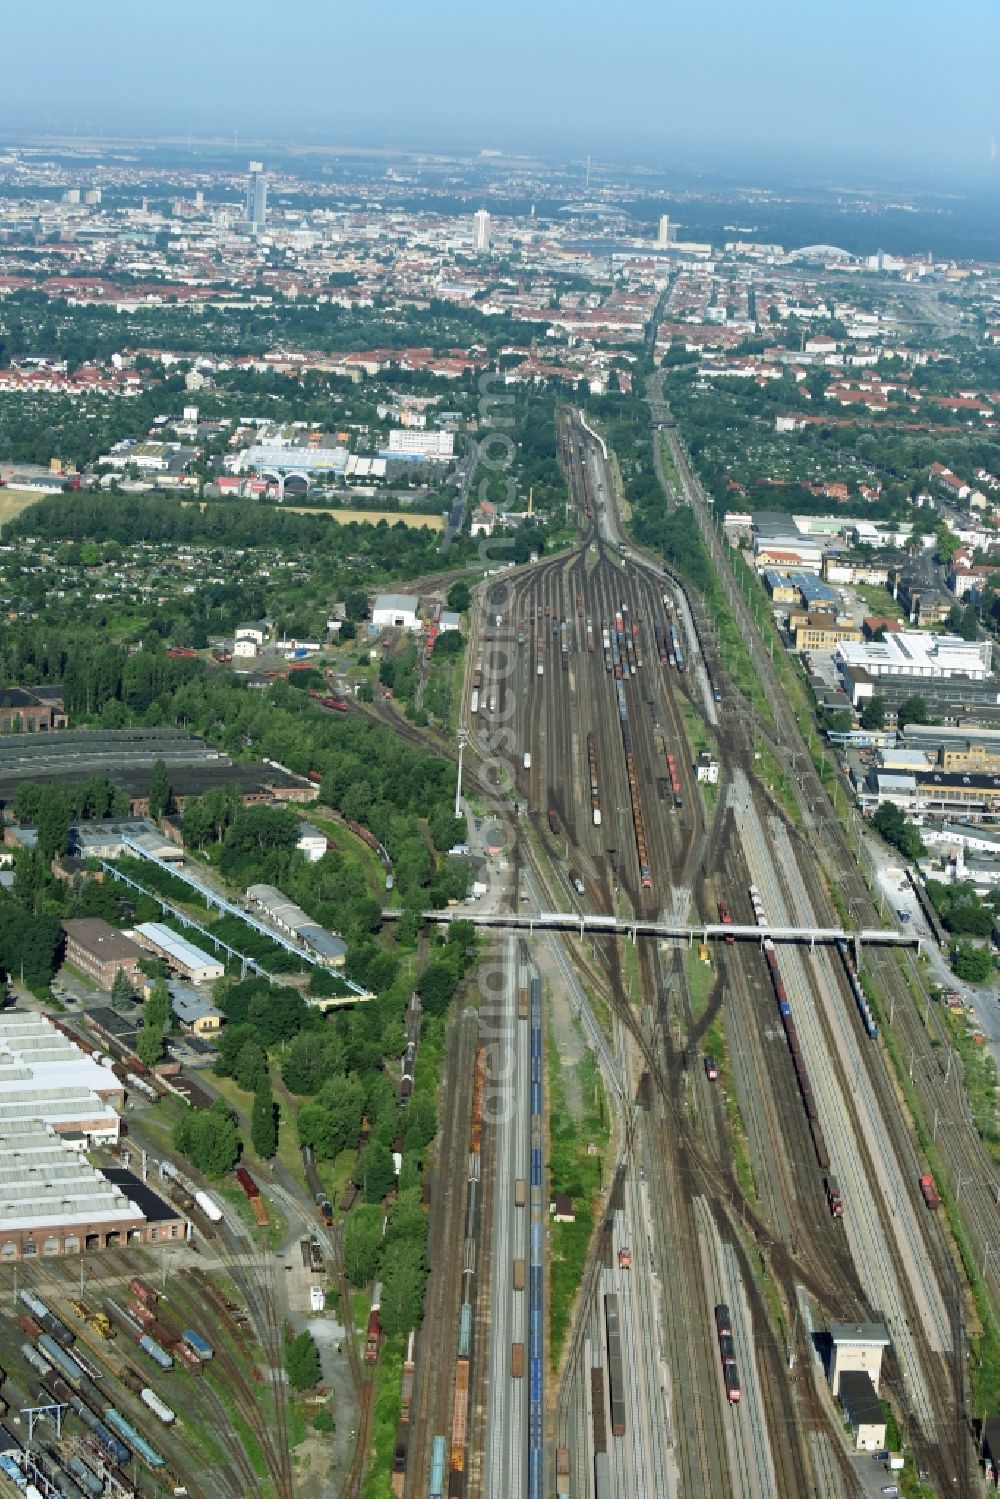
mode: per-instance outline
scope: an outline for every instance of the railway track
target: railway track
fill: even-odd
[[[622,684],[633,732],[638,797],[647,831],[653,889],[646,889],[617,808],[628,814],[629,789],[602,650],[588,650],[586,620],[595,631],[626,604],[643,633],[663,590],[661,571],[634,556],[624,571],[606,538],[591,523],[580,546],[513,579],[513,599],[496,631],[515,659],[514,676],[497,681],[492,716],[507,727],[517,795],[527,805],[533,843],[559,867],[573,861],[584,878],[586,903],[599,911],[657,912],[667,898],[711,907],[712,881],[742,868],[718,797],[714,819],[706,818],[692,780],[685,780],[682,809],[668,805],[656,781],[668,734],[686,744],[682,698],[689,684],[660,666],[649,640],[638,640],[642,663]],[[810,1446],[786,1421],[788,1333],[779,1336],[758,1288],[748,1242],[761,1254],[790,1309],[799,1286],[841,1316],[846,1292],[853,1307],[864,1308],[852,1262],[828,1215],[788,1058],[771,1057],[774,1002],[751,971],[757,957],[723,953],[724,980],[740,1022],[740,1065],[747,1073],[745,1096],[752,1096],[757,1149],[785,1151],[768,1205],[744,1202],[726,1150],[726,1121],[698,1078],[701,1115],[696,1128],[687,1110],[684,1076],[690,1049],[715,1012],[693,1016],[679,957],[642,947],[637,993],[625,993],[618,943],[595,940],[588,966],[641,1059],[649,1087],[639,1090],[649,1154],[663,1178],[651,1202],[663,1269],[696,1262],[695,1200],[706,1197],[736,1260],[753,1321],[763,1400],[779,1493],[807,1493],[813,1465]],[[682,1297],[668,1298],[665,1328],[672,1366],[685,1369],[702,1398],[693,1402],[679,1446],[683,1477],[689,1492],[741,1493],[752,1481],[726,1471],[716,1455],[726,1450],[725,1411],[711,1391],[719,1376],[701,1281]],[[750,738],[736,708],[724,706],[716,732],[726,760],[752,767]],[[827,1425],[828,1417],[809,1380],[791,1382],[804,1431]],[[596,828],[591,821],[587,734],[594,735],[603,821]],[[580,463],[573,483],[588,510],[586,464]],[[586,1318],[572,1345],[577,1362],[586,1357]],[[709,633],[689,596],[696,629],[703,643]],[[778,706],[775,740],[780,746],[787,729]],[[790,1341],[804,1360],[809,1354],[801,1334]],[[596,1254],[587,1273],[592,1286],[600,1260]],[[522,751],[531,747],[530,765],[522,765]],[[530,740],[525,725],[540,725]]]
[[[423,1322],[417,1350],[404,1494],[423,1499],[429,1483],[433,1437],[450,1433],[459,1311],[463,1284],[463,1254],[465,1238],[465,1195],[469,1174],[469,1129],[478,1017],[466,1010],[457,1016],[451,1027],[448,1075],[450,1083],[445,1100],[440,1152],[434,1164],[434,1187],[432,1196],[428,1256],[431,1268],[427,1283]]]
[[[916,1064],[913,1083],[927,1125],[938,1120],[937,1145],[973,1246],[996,1307],[1000,1298],[1000,1258],[988,1252],[1000,1239],[1000,1209],[995,1196],[995,1169],[955,1084],[948,1086],[952,1069],[950,1041],[926,1000],[921,976],[912,959],[904,959],[902,965],[876,956],[871,964],[887,1004],[893,1002],[895,1031],[903,1053],[912,1053]],[[702,534],[742,632],[775,718],[777,758],[798,784],[804,821],[828,883],[860,925],[877,921],[876,905],[857,860],[857,855],[833,809],[827,786],[817,773],[798,719],[789,705],[753,615],[734,578],[729,561],[712,524],[705,498],[675,431],[667,431],[674,462]],[[647,394],[653,419],[671,422],[669,411],[661,401],[658,382]],[[923,1005],[914,1004],[914,994],[923,996]]]

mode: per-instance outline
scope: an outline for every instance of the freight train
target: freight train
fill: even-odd
[[[846,940],[839,938],[836,942],[837,950],[846,973],[864,1030],[871,1040],[878,1039],[878,1027],[872,1010],[859,979],[852,950]]]
[[[619,1301],[617,1294],[609,1293],[605,1295],[605,1319],[607,1343],[607,1359],[612,1435],[620,1437],[625,1435],[626,1420],[625,1392],[623,1374]]]
[[[791,1006],[778,964],[775,946],[771,938],[765,938],[762,946],[787,1043],[819,1166],[824,1172],[829,1170],[830,1163],[828,1150],[819,1120],[814,1096],[803,1057]]]
[[[589,733],[587,737],[588,768],[590,782],[592,821],[594,826],[601,826],[602,817],[599,796],[598,776],[595,737],[593,733]]]
[[[715,1323],[724,1383],[729,1404],[738,1403],[741,1399],[741,1387],[735,1353],[730,1313],[727,1305],[719,1303],[715,1308]]]
[[[545,1439],[543,1393],[542,1389],[544,1304],[543,1299],[544,1250],[542,1221],[543,1203],[548,1199],[543,1193],[542,1164],[542,1147],[544,1123],[542,1105],[542,991],[540,978],[532,976],[529,981],[529,1046],[531,1061],[531,1114],[530,1123],[531,1145],[531,1220],[529,1226],[528,1297],[529,1432],[528,1499],[542,1499],[543,1457]]]
[[[624,690],[619,681],[615,685],[626,767],[641,885],[643,889],[652,889],[651,871],[634,759],[632,736]]]

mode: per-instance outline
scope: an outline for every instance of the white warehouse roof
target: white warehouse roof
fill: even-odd
[[[199,948],[164,924],[155,922],[145,922],[137,925],[133,930],[136,937],[164,953],[168,961],[192,973],[205,970],[209,971],[217,977],[224,973],[224,964],[216,957]]]
[[[990,673],[992,664],[992,645],[990,641],[966,641],[955,635],[930,635],[921,631],[900,631],[887,634],[883,640],[859,643],[846,641],[837,644],[836,655],[850,668],[863,670],[875,677],[886,675],[944,678],[958,676],[978,681],[982,680]]]

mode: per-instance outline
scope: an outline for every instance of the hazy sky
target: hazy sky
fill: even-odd
[[[32,0],[31,5],[4,5],[0,129],[20,132],[39,130],[240,135],[367,145],[496,147],[624,159],[732,166],[902,167],[944,180],[988,176],[992,137],[1000,138],[1000,2],[994,0],[688,0],[513,0],[485,9],[468,0],[377,0],[369,4],[324,0]]]

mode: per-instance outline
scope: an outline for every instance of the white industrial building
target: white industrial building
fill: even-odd
[[[303,853],[308,862],[317,862],[327,853],[328,841],[325,834],[319,829],[310,823],[303,821],[299,823],[299,835],[296,845],[297,850]]]
[[[170,968],[196,983],[211,983],[225,974],[224,964],[160,922],[145,922],[136,926],[131,934],[142,946],[164,960]]]
[[[419,630],[421,626],[418,617],[419,597],[400,594],[380,594],[375,597],[372,612],[372,622],[376,628],[397,628],[413,631]]]
[[[128,1172],[104,1172],[91,1165],[83,1152],[89,1143],[113,1143],[119,1139],[120,1119],[113,1104],[123,1105],[125,1089],[109,1068],[95,1061],[43,1015],[15,1010],[0,1015],[0,1264],[20,1259],[78,1253],[130,1243],[179,1240],[184,1234],[184,1222]],[[112,1177],[128,1178],[124,1185]]]
[[[237,658],[252,659],[260,652],[268,633],[260,623],[252,621],[238,624],[235,631],[233,654]]]
[[[255,884],[246,890],[247,900],[279,930],[295,938],[330,967],[339,968],[344,966],[347,949],[343,940],[320,926],[276,887],[265,884]]]
[[[984,681],[992,670],[992,645],[990,641],[966,641],[955,635],[932,635],[922,631],[900,631],[887,634],[883,640],[867,642],[841,641],[836,648],[835,655],[843,670],[867,672],[871,677],[918,677],[936,679],[959,677],[974,681]]]
[[[124,1104],[124,1087],[111,1070],[95,1061],[43,1015],[15,1010],[0,1014],[0,1109],[14,1109],[23,1117],[34,1116],[58,1133],[66,1131],[113,1143],[119,1139],[120,1121],[114,1106]]]
[[[436,461],[450,461],[454,456],[454,434],[450,431],[416,431],[412,429],[401,428],[391,430],[386,456],[398,459],[405,458]]]

